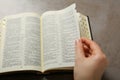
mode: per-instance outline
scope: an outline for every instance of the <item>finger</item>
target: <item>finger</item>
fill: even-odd
[[[84,44],[83,46],[84,52],[87,51],[85,52],[89,52],[89,47]]]
[[[85,55],[85,57],[90,57],[91,55],[91,53],[89,47],[84,44],[83,46]]]
[[[76,40],[75,44],[76,43],[75,47],[76,46],[75,50],[76,52],[76,57],[77,59],[81,58],[81,59],[85,57],[84,54],[83,48],[82,44],[80,40]]]
[[[85,38],[81,38],[82,43],[84,43],[90,50],[90,51],[95,53],[101,51],[100,47],[93,41],[89,39]]]

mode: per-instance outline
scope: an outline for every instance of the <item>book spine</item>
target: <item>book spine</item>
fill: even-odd
[[[91,36],[92,41],[93,39],[93,35],[91,26],[89,17],[87,16],[89,27],[90,32]]]

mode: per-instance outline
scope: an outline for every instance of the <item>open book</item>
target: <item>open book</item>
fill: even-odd
[[[76,11],[75,6],[77,5],[73,4],[68,7],[64,9],[56,11],[48,11],[44,13],[40,16],[39,14],[33,13],[24,13],[16,15],[7,16],[2,19],[1,18],[0,25],[0,73],[6,72],[30,70],[38,71],[43,72],[53,70],[69,70],[73,69],[74,64],[75,48],[75,40],[81,37],[86,37],[90,39],[92,38],[87,16],[77,12]]]

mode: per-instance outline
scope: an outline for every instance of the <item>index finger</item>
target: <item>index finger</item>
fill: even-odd
[[[95,52],[98,51],[96,52],[101,51],[100,47],[93,41],[89,39],[85,38],[81,38],[82,43],[83,43],[88,46],[91,50],[93,52]]]

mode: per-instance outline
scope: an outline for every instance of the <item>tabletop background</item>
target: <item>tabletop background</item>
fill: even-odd
[[[4,16],[11,15],[24,12],[35,12],[41,14],[46,11],[51,10],[57,10],[62,9],[66,7],[75,2],[77,5],[77,10],[82,13],[89,16],[93,35],[93,40],[97,42],[101,47],[107,56],[109,60],[109,65],[103,76],[103,80],[120,80],[120,30],[120,11],[119,7],[120,3],[120,0],[0,0],[0,19],[4,17]],[[39,80],[73,80],[73,74],[71,73],[59,73],[47,75],[40,75],[29,73],[19,73],[19,74],[1,75],[0,76],[0,80]]]

